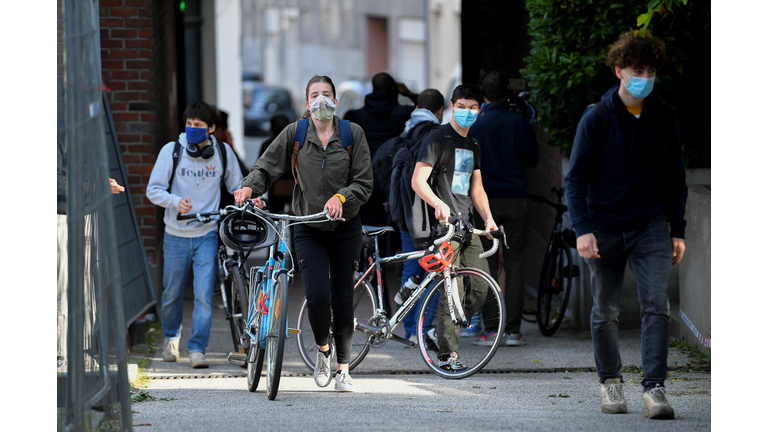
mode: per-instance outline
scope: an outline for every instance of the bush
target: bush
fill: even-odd
[[[637,17],[649,11],[646,3],[602,0],[526,0],[526,6],[530,16],[529,33],[531,40],[531,55],[525,59],[527,65],[521,72],[532,89],[531,100],[539,110],[541,126],[551,137],[550,146],[560,146],[565,155],[569,156],[578,123],[586,107],[598,101],[605,92],[618,82],[611,69],[604,64],[605,52],[621,32],[637,28]],[[711,123],[710,104],[710,23],[711,9],[710,2],[690,0],[688,4],[662,16],[655,14],[649,28],[666,43],[670,63],[657,74],[657,84],[663,99],[677,109],[688,168],[710,166]]]

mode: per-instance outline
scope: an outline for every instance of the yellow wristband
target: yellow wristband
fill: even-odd
[[[345,198],[342,194],[340,194],[338,193],[333,196],[338,197],[339,197],[340,201],[341,201],[343,205],[344,204],[346,199]]]

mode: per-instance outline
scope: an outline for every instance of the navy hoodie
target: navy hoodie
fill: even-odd
[[[601,97],[608,107],[611,121],[607,138],[601,139],[599,121],[594,107],[587,110],[579,123],[572,152],[569,171],[565,179],[566,193],[570,215],[577,236],[598,231],[616,233],[640,228],[655,217],[665,217],[670,223],[671,237],[684,238],[687,189],[677,113],[674,108],[662,102],[658,91],[654,89],[645,100],[640,119],[629,113],[618,94],[619,83]]]
[[[481,169],[484,188],[489,198],[525,198],[528,184],[526,169],[535,166],[539,160],[539,151],[532,126],[525,118],[518,114],[510,112],[506,104],[493,102],[485,105],[474,124],[470,127],[470,134],[478,140],[483,155]]]

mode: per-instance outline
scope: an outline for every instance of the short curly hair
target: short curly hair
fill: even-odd
[[[631,30],[621,34],[616,42],[612,44],[605,57],[605,64],[611,68],[617,66],[621,69],[643,67],[651,67],[656,69],[660,69],[666,65],[668,61],[665,43],[659,38],[653,37],[650,30],[646,30],[646,37],[639,35],[635,36],[635,31]]]

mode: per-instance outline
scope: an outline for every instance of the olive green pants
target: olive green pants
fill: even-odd
[[[435,319],[439,350],[438,359],[443,360],[458,350],[461,327],[453,323],[446,298],[447,298],[444,285],[440,290],[440,298]],[[457,278],[459,296],[462,300],[462,305],[467,322],[484,303],[489,289],[488,283],[478,284],[480,278],[472,278],[472,286],[465,287],[464,278]],[[475,268],[489,274],[488,260],[479,258],[484,251],[482,244],[478,236],[473,236],[470,245],[463,251],[459,251],[459,242],[452,241],[451,245],[454,250],[454,266],[459,267]],[[465,297],[465,288],[468,290]]]

